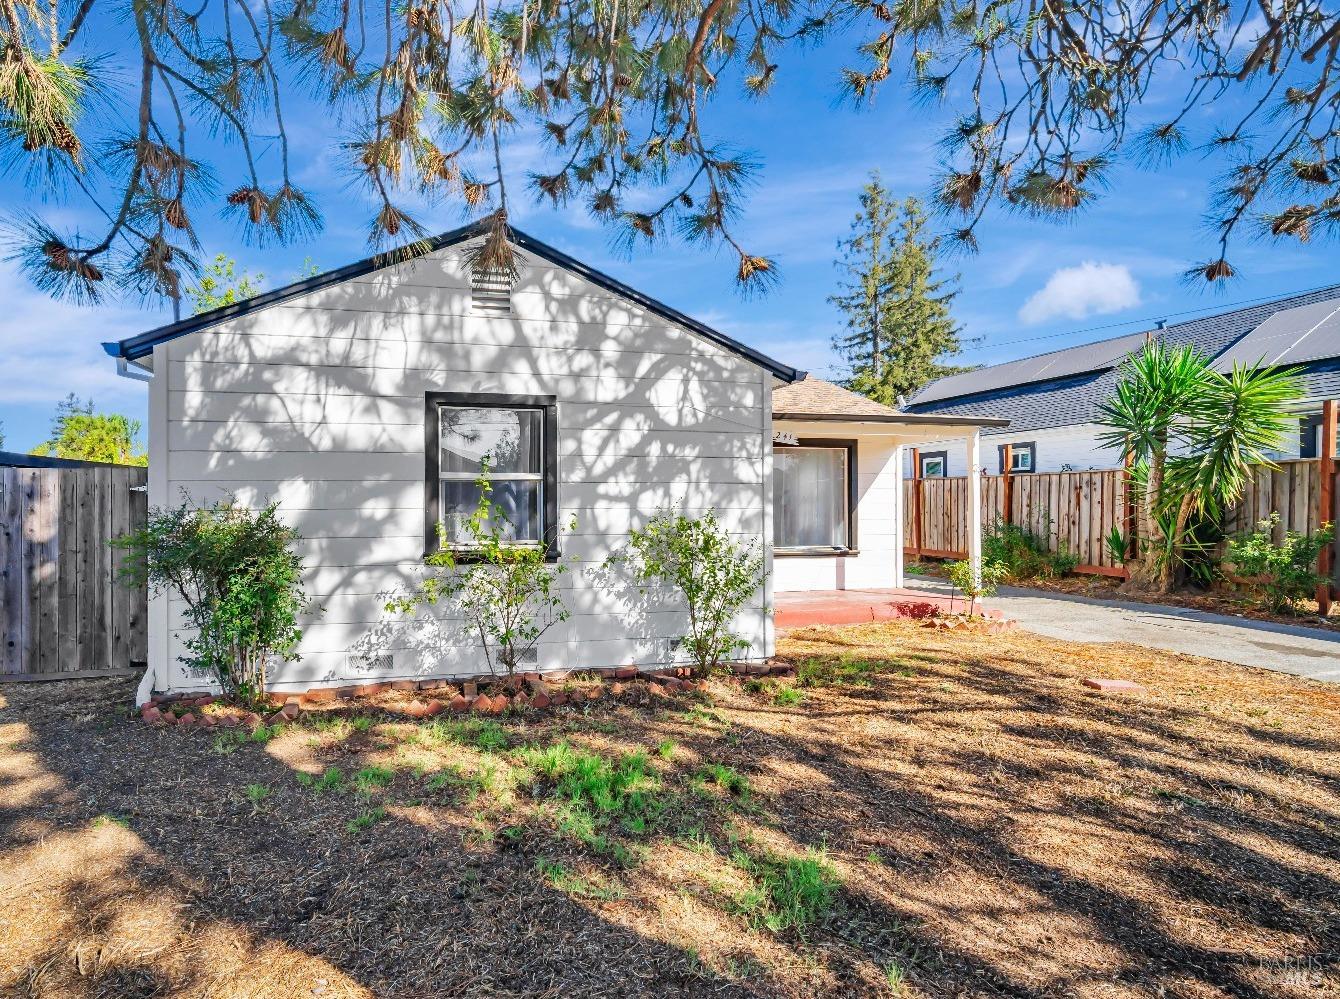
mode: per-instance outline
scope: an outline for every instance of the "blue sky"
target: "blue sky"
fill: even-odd
[[[954,108],[919,109],[897,85],[882,91],[872,107],[858,110],[837,103],[837,73],[845,53],[836,41],[824,50],[790,53],[771,96],[758,102],[722,94],[707,118],[716,135],[754,154],[762,167],[739,230],[748,249],[777,259],[783,280],[765,299],[742,300],[734,290],[729,257],[672,243],[626,258],[611,251],[608,232],[592,223],[576,205],[558,212],[513,193],[512,221],[531,234],[788,363],[825,375],[833,371],[829,340],[841,320],[825,298],[835,289],[834,245],[846,232],[868,172],[877,168],[895,195],[926,195],[936,171],[936,143]],[[1241,275],[1221,293],[1181,282],[1185,267],[1212,254],[1201,225],[1214,169],[1194,153],[1156,175],[1119,162],[1105,197],[1067,225],[996,212],[979,231],[980,253],[948,262],[962,277],[955,312],[967,338],[978,341],[961,359],[964,363],[990,363],[1128,332],[1189,310],[1209,311],[1339,281],[1333,246],[1242,242],[1231,255]],[[27,285],[10,262],[0,262],[0,345],[6,364],[0,379],[0,420],[9,450],[27,450],[44,439],[55,404],[69,392],[93,398],[98,407],[144,417],[145,386],[118,378],[98,344],[156,326],[168,316],[125,303],[85,309],[52,302]],[[300,101],[285,110],[293,129],[296,176],[320,198],[328,222],[325,231],[309,244],[261,251],[241,244],[229,222],[197,218],[206,257],[225,252],[275,285],[290,281],[306,256],[325,270],[366,256],[366,200],[346,184],[334,154],[336,135],[319,109]],[[534,140],[519,134],[505,151],[507,170],[518,178],[538,164],[540,151]],[[21,177],[10,174],[0,192],[0,215],[40,208],[21,188]],[[425,216],[431,229],[448,230],[466,217],[450,203]],[[91,227],[93,217],[75,201],[55,209],[63,223]],[[1230,106],[1222,102],[1198,123],[1203,130]],[[233,178],[219,168],[224,187]]]

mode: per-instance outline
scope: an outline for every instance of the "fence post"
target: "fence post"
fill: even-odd
[[[1002,521],[1006,524],[1013,523],[1012,514],[1013,480],[1012,471],[1012,444],[1008,443],[1002,446],[1001,457],[1002,497]]]
[[[1134,483],[1132,476],[1133,459],[1131,454],[1127,453],[1123,459],[1123,529],[1125,537],[1125,548],[1123,564],[1137,554],[1137,524]]]
[[[911,494],[912,528],[912,546],[914,555],[920,556],[922,544],[922,508],[920,450],[914,447],[910,450],[912,467]]]
[[[1335,457],[1337,438],[1337,404],[1335,400],[1326,400],[1322,405],[1321,436],[1319,452],[1319,527],[1329,522],[1334,523],[1334,505]],[[1332,578],[1334,547],[1334,543],[1321,550],[1318,557],[1318,575],[1325,577],[1325,582],[1318,586],[1316,597],[1322,617],[1329,613],[1332,600],[1333,586]]]

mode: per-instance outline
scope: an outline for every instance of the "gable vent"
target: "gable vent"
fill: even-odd
[[[472,310],[477,313],[492,315],[511,315],[512,276],[504,271],[480,269],[472,273]]]

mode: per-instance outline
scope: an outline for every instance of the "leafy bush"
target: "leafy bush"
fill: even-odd
[[[152,592],[174,591],[185,602],[187,621],[196,633],[183,642],[189,654],[182,659],[189,666],[215,679],[226,694],[244,701],[254,700],[265,690],[267,669],[272,659],[285,661],[298,658],[294,651],[301,636],[296,618],[306,599],[301,586],[302,562],[292,549],[299,536],[279,520],[275,503],[255,512],[229,499],[195,510],[184,503],[177,508],[152,510],[144,527],[113,542],[130,556],[125,575],[131,586],[147,585]]]
[[[1328,523],[1314,534],[1301,534],[1291,531],[1285,532],[1283,540],[1277,544],[1273,540],[1274,529],[1278,527],[1280,520],[1278,513],[1272,513],[1270,518],[1259,522],[1255,531],[1244,533],[1228,541],[1227,558],[1238,576],[1256,577],[1265,603],[1271,610],[1296,609],[1300,602],[1311,597],[1319,586],[1327,579],[1316,572],[1318,554],[1334,540],[1334,526]]]
[[[1002,563],[983,558],[980,571],[980,582],[974,580],[970,562],[966,560],[946,563],[947,573],[952,586],[969,598],[968,615],[973,614],[978,599],[995,593],[1001,581],[1008,577],[1008,568]]]
[[[1056,578],[1072,573],[1079,563],[1079,557],[1063,547],[1057,552],[1051,552],[1047,540],[1018,525],[998,519],[984,532],[982,539],[983,560],[1005,565],[1008,579]]]
[[[512,676],[519,665],[537,650],[539,641],[550,628],[570,617],[559,593],[559,581],[569,567],[561,561],[548,562],[547,546],[514,542],[509,519],[502,507],[493,502],[488,459],[484,458],[479,479],[480,497],[475,511],[464,521],[468,543],[458,549],[448,545],[444,525],[438,523],[439,550],[424,560],[432,571],[413,594],[387,602],[387,611],[413,614],[420,605],[435,605],[444,598],[455,602],[467,625],[478,636],[491,674]]]
[[[683,643],[692,658],[695,674],[705,675],[739,650],[747,649],[750,642],[731,631],[736,615],[764,584],[764,561],[755,544],[738,545],[710,511],[698,519],[662,510],[643,529],[630,532],[628,552],[611,557],[611,562],[630,561],[639,584],[662,583],[677,589],[688,607],[689,627]]]

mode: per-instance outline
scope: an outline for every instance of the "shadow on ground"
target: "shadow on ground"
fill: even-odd
[[[267,743],[216,748],[209,734],[150,729],[125,719],[128,686],[106,682],[1,689],[0,990],[21,996],[820,995],[1306,997],[1337,989],[1340,946],[1340,694],[1300,680],[1134,649],[1067,645],[1021,634],[984,642],[896,623],[793,633],[782,652],[805,666],[802,704],[787,704],[775,682],[715,685],[710,697],[504,720],[497,731],[393,724],[297,726]],[[522,764],[522,748],[566,742],[612,758],[646,749],[660,790],[646,822],[577,830],[569,806]],[[749,873],[760,861],[820,855],[841,886],[809,926],[775,929],[752,917]],[[1096,670],[1141,680],[1149,697],[1111,700],[1083,693],[1077,679]],[[706,764],[726,765],[747,778],[749,791],[732,797],[700,777]],[[318,781],[336,767],[346,778],[341,790],[320,791]],[[355,773],[386,773],[357,791]]]

